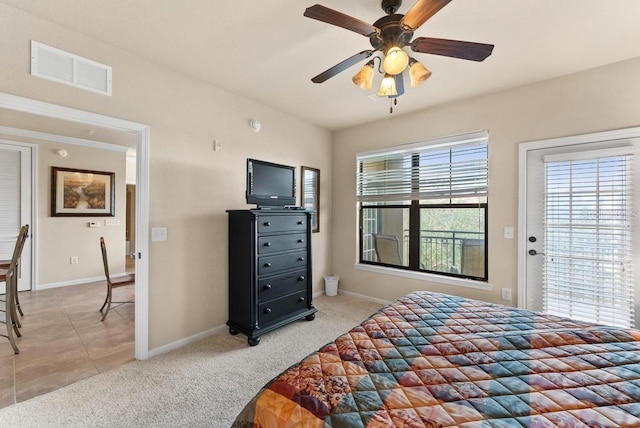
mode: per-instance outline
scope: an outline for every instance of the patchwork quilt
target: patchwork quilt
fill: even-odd
[[[640,427],[640,331],[598,325],[437,293],[416,291],[383,308],[359,325],[290,368],[267,384],[247,405],[234,422],[234,427],[603,427]]]

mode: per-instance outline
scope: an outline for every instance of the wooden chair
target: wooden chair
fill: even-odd
[[[22,250],[26,241],[28,237],[29,225],[24,225],[23,228],[25,228],[25,232],[22,236],[22,241],[18,240],[16,244],[20,243],[20,248],[16,247],[13,252],[18,251],[18,267],[17,271],[19,272],[20,261],[21,257]],[[20,315],[24,316],[19,300],[19,294],[17,288],[17,280],[16,283],[16,288],[13,293],[15,301],[15,306]],[[0,270],[8,270],[11,262],[11,260],[2,260],[0,263]],[[17,322],[18,327],[20,327],[19,319],[16,317],[15,321]],[[20,232],[18,237],[20,237]]]
[[[19,337],[21,336],[19,329],[20,325],[17,319],[16,302],[15,293],[17,293],[18,263],[25,240],[28,233],[28,226],[22,226],[17,239],[12,258],[7,269],[0,270],[0,282],[6,282],[6,290],[5,299],[0,301],[5,302],[5,309],[0,311],[5,313],[5,320],[0,322],[6,324],[7,330],[7,335],[0,334],[2,336],[8,338],[15,354],[20,353],[15,341],[14,333]]]
[[[103,237],[100,238],[100,243],[104,268],[107,284],[107,295],[105,301],[100,309],[101,313],[105,308],[101,321],[105,320],[113,303],[120,304],[117,306],[128,303],[134,303],[136,300],[120,301],[112,301],[112,289],[115,288],[136,283],[135,282],[135,274],[130,274],[111,279],[109,272],[107,253],[106,245]]]

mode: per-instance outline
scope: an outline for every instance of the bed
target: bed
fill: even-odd
[[[640,331],[597,325],[433,292],[415,292],[384,307],[356,327],[288,369],[264,386],[237,417],[233,427],[453,427],[623,427],[640,426]]]

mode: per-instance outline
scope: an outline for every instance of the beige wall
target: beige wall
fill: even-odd
[[[104,237],[108,248],[110,273],[116,275],[125,272],[124,244],[125,228],[125,152],[102,150],[85,147],[39,142],[38,147],[38,193],[37,197],[38,209],[38,246],[37,250],[38,266],[36,282],[38,286],[61,283],[89,278],[104,277],[99,241],[100,236]],[[50,217],[51,166],[110,172],[115,172],[115,217]],[[63,158],[57,156],[54,151],[59,148],[68,150],[68,156]],[[105,226],[105,219],[120,221],[118,226]],[[100,223],[100,228],[88,228],[88,221]],[[70,265],[70,256],[78,256],[78,264]]]
[[[356,127],[338,132],[334,136],[333,169],[333,218],[341,220],[334,222],[332,234],[332,264],[334,272],[341,278],[340,285],[342,289],[387,300],[391,300],[414,290],[432,290],[500,303],[500,289],[504,287],[513,289],[513,305],[517,300],[517,241],[503,238],[503,226],[517,226],[518,192],[518,144],[522,142],[636,126],[640,124],[640,57],[627,61],[499,93],[402,116],[391,116],[387,120]],[[494,287],[493,291],[484,291],[356,270],[352,267],[357,258],[357,221],[355,173],[356,153],[386,147],[476,131],[489,129],[489,271],[489,281]],[[401,97],[396,111],[401,111]]]
[[[168,226],[168,242],[151,242],[149,255],[150,333],[150,350],[224,324],[227,319],[227,219],[225,210],[247,208],[244,199],[246,157],[250,157],[297,166],[305,165],[321,169],[321,232],[313,235],[314,291],[322,289],[322,277],[329,273],[329,240],[331,220],[331,134],[325,130],[251,101],[174,72],[87,37],[0,4],[0,51],[4,53],[0,66],[0,91],[147,124],[151,127],[150,227]],[[113,97],[108,97],[29,76],[29,43],[32,39],[113,66]],[[260,119],[262,126],[261,133],[253,133],[247,125],[250,118]],[[222,151],[212,151],[213,139],[221,143]]]

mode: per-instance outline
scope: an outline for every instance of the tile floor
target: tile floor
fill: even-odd
[[[112,308],[104,322],[100,322],[101,316],[99,309],[106,295],[106,281],[92,283],[31,292],[20,292],[19,299],[25,315],[20,320],[22,337],[16,340],[21,353],[14,355],[7,338],[0,337],[0,408],[5,407],[54,390],[94,375],[120,366],[134,360],[134,303]],[[134,299],[134,285],[114,289],[114,301]],[[4,324],[0,324],[0,328],[5,328]]]

